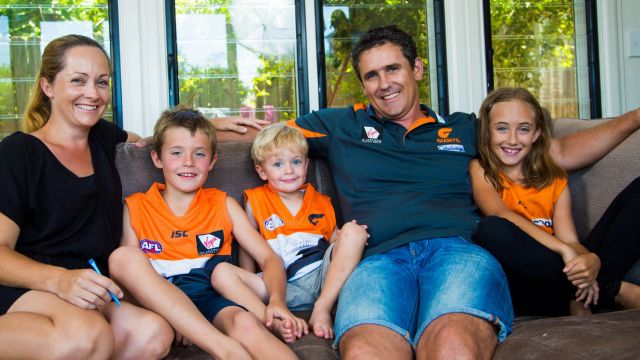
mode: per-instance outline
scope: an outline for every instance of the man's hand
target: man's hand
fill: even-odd
[[[247,132],[247,127],[252,127],[261,130],[265,126],[271,124],[271,122],[254,118],[238,117],[221,117],[209,119],[218,131],[232,131],[243,134]]]

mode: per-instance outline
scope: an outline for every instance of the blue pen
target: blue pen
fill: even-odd
[[[88,260],[88,261],[92,268],[100,275],[102,275],[94,260],[92,258]],[[118,308],[119,306],[120,308],[121,304],[118,298],[110,291],[108,291],[111,297],[115,303]]]

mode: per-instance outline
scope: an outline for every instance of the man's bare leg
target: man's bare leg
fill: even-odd
[[[416,351],[416,359],[420,360],[427,359],[491,359],[497,343],[497,337],[495,327],[487,321],[467,314],[457,313],[442,316],[434,320],[427,328],[419,339]]]
[[[408,341],[398,333],[383,326],[368,324],[363,324],[355,327],[349,330],[342,336],[339,347],[341,358],[349,360],[358,359],[365,359],[370,360],[379,359],[384,360],[388,359],[401,360],[406,359],[410,360],[413,356],[413,351]]]

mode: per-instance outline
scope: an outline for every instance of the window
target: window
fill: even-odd
[[[296,61],[297,45],[294,0],[176,0],[173,5],[169,4],[168,11],[175,11],[175,24],[169,25],[169,67],[174,66],[169,77],[177,75],[177,79],[171,79],[170,83],[177,91],[173,90],[171,104],[181,103],[200,109],[206,116],[254,116],[275,121],[293,119],[298,112],[297,106]],[[176,51],[172,50],[177,45]]]
[[[421,102],[425,103],[437,111],[438,105],[437,84],[435,54],[436,44],[434,28],[434,0],[409,0],[401,2],[390,0],[381,0],[366,2],[362,1],[332,0],[325,0],[322,7],[324,27],[325,99],[325,107],[340,107],[349,106],[357,102],[366,102],[359,82],[351,64],[351,50],[360,34],[373,26],[378,26],[394,24],[411,35],[416,42],[419,57],[423,59],[425,71],[423,79],[419,84],[419,89]]]
[[[35,78],[40,66],[42,52],[49,41],[60,36],[72,33],[84,35],[95,39],[103,45],[106,51],[110,52],[108,0],[90,0],[28,1],[6,1],[0,7],[0,139],[19,129],[22,118]],[[104,116],[110,120],[114,116],[109,108]]]
[[[491,45],[492,58],[488,60],[488,69],[493,68],[493,73],[488,74],[490,91],[493,80],[493,89],[508,86],[517,86],[526,88],[538,98],[542,106],[546,107],[553,117],[573,117],[588,118],[599,114],[592,114],[592,102],[600,100],[595,98],[597,94],[590,94],[590,76],[594,84],[593,72],[598,70],[588,65],[589,42],[587,35],[587,6],[584,0],[524,1],[502,0],[485,0],[485,12],[489,8],[490,38],[486,43]]]

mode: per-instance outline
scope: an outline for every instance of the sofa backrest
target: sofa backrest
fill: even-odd
[[[569,184],[572,196],[573,216],[580,239],[583,241],[616,195],[634,179],[640,175],[640,131],[637,131],[600,160],[594,164],[570,174]],[[597,120],[555,119],[552,124],[552,132],[554,137],[561,137],[589,127],[596,126],[608,120]]]
[[[627,184],[640,175],[640,132],[637,132],[595,164],[570,174],[570,187],[572,195],[574,219],[579,237],[583,240],[613,199]],[[250,155],[251,141],[244,141],[219,142],[218,149],[219,158],[205,184],[206,187],[215,187],[225,191],[243,205],[243,191],[263,183],[256,173]],[[116,162],[123,186],[123,195],[127,196],[135,192],[145,192],[154,181],[163,182],[162,172],[154,167],[150,157],[150,147],[138,148],[131,144],[120,144],[117,151]],[[308,180],[321,192],[331,197],[339,220],[341,215],[337,198],[326,161],[322,159],[311,159],[308,171]],[[553,135],[557,137],[566,135],[585,128],[598,125],[607,120],[592,120],[558,119],[553,121]]]
[[[260,185],[264,183],[258,176],[254,169],[254,165],[250,156],[251,142],[246,141],[219,143],[217,148],[218,160],[209,175],[204,187],[214,187],[226,192],[243,206],[243,191]],[[124,198],[136,192],[145,192],[154,181],[164,182],[162,171],[154,166],[150,156],[151,147],[138,148],[129,143],[118,144],[116,163],[121,179]],[[317,190],[331,197],[335,208],[339,211],[337,199],[326,161],[321,159],[311,159],[308,169],[307,180],[313,184]],[[337,217],[340,218],[340,213],[336,213]]]

